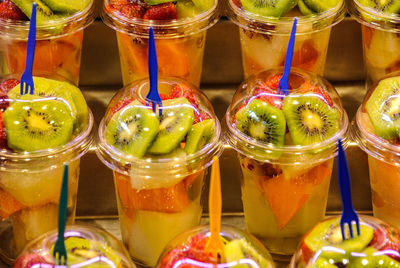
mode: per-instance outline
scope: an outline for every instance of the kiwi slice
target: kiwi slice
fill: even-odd
[[[165,154],[170,152],[175,149],[184,138],[190,129],[193,123],[194,117],[194,113],[193,108],[190,102],[185,98],[177,98],[163,101],[162,106],[162,115],[159,119],[160,121],[158,134],[153,143],[150,147],[147,152],[151,154]]]
[[[254,99],[244,107],[239,110],[236,114],[237,127],[241,132],[262,142],[271,143],[274,145],[280,146],[284,144],[286,125],[285,116],[281,110],[265,102],[258,99]]]
[[[242,246],[240,242],[242,240],[235,240],[228,242],[225,246],[224,252],[225,256],[225,259],[227,263],[233,262],[237,262],[243,259],[245,259],[245,256],[242,250]],[[237,264],[232,267],[239,268],[244,268],[249,267],[245,264]]]
[[[25,95],[20,99],[28,101],[24,102],[14,102],[3,114],[3,118],[7,135],[8,146],[17,151],[33,151],[57,147],[66,144],[70,140],[72,133],[74,120],[67,105],[60,101],[56,100],[35,100],[33,96],[29,95]]]
[[[192,0],[195,6],[202,12],[204,12],[210,10],[213,6],[215,2],[215,0]]]
[[[52,11],[57,12],[71,14],[84,10],[86,7],[90,2],[89,0],[70,0],[66,1],[54,0],[42,0]]]
[[[186,139],[185,152],[188,154],[192,154],[196,152],[202,148],[209,140],[212,136],[214,131],[214,119],[208,119],[193,125],[189,131]]]
[[[392,258],[386,255],[380,254],[374,254],[378,252],[375,248],[369,247],[362,252],[366,254],[366,256],[364,257],[355,257],[350,259],[350,261],[346,267],[347,268],[366,268],[387,267],[393,267],[400,268],[400,263]]]
[[[323,250],[320,255],[322,257],[328,260],[332,259],[335,262],[341,262],[343,258],[347,258],[353,252],[360,252],[372,241],[374,234],[374,230],[370,227],[364,224],[360,223],[360,235],[349,239],[343,240],[342,237],[339,218],[336,217],[322,222],[315,226],[305,238],[304,241],[305,245],[313,252],[317,252],[324,247],[333,247],[345,251],[345,254],[341,254],[336,251]]]
[[[301,4],[304,4],[307,8],[309,10],[313,12],[311,13],[319,14],[324,12],[337,6],[342,0],[298,0],[304,2]],[[304,14],[301,8],[300,11]],[[300,4],[299,7],[300,9]]]
[[[191,0],[181,0],[176,3],[176,7],[178,16],[178,18],[191,18],[201,13],[201,12],[194,4]]]
[[[159,127],[159,123],[157,117],[151,110],[144,107],[138,101],[134,101],[113,115],[106,128],[105,135],[106,141],[111,145],[130,155],[140,158],[143,156],[156,135]]]
[[[313,10],[312,10],[305,4],[303,0],[299,0],[298,5],[298,7],[301,13],[305,16],[314,14]]]
[[[283,109],[287,122],[287,123],[292,140],[295,145],[305,145],[322,142],[336,134],[339,129],[339,113],[337,109],[328,105],[318,97],[309,95],[291,95],[285,97]]]
[[[285,14],[298,4],[298,0],[241,0],[242,5],[245,10],[252,13],[263,16],[268,16],[280,18],[281,16]]]
[[[364,6],[376,9],[386,13],[399,13],[400,11],[400,1],[396,0],[358,0],[360,4],[364,5]]]
[[[78,133],[87,127],[89,117],[87,104],[83,95],[80,89],[69,83],[61,81],[49,79],[41,77],[33,77],[35,87],[34,94],[35,96],[50,97],[58,97],[64,99],[68,103],[73,114],[76,119],[74,125],[74,132]],[[20,91],[20,85],[18,85],[8,92],[8,97],[11,99],[17,99],[21,98]]]
[[[315,261],[316,262],[312,265],[307,266],[307,268],[337,268],[337,266],[333,264],[329,263],[330,262],[326,259],[322,257],[320,257]]]
[[[36,2],[37,6],[37,13],[36,17],[37,21],[37,24],[40,25],[41,23],[60,18],[61,16],[57,15],[41,0],[11,0],[14,4],[18,6],[25,15],[29,18],[31,18],[31,12],[33,3]]]
[[[392,77],[380,81],[368,100],[365,107],[372,124],[378,136],[379,136],[385,139],[390,139],[398,137],[400,132],[400,77]]]

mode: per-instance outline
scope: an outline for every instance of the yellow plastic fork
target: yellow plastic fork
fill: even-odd
[[[211,234],[206,244],[205,248],[205,252],[212,254],[215,260],[219,260],[221,262],[225,260],[224,253],[224,244],[222,240],[220,235],[221,217],[221,203],[222,205],[221,196],[220,171],[219,163],[219,159],[216,155],[213,159],[213,162],[211,174],[209,201],[210,228]]]

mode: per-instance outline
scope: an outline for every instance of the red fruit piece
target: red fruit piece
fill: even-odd
[[[202,111],[195,110],[194,117],[194,119],[193,124],[194,124],[198,123],[207,119],[210,119],[210,116],[204,112]]]
[[[198,106],[198,101],[193,90],[185,85],[181,84],[180,85],[176,85],[172,90],[169,95],[169,99],[171,99],[183,97],[187,99],[191,104],[197,108]]]
[[[314,93],[319,96],[322,101],[323,101],[331,107],[333,106],[333,104],[332,100],[327,92],[323,89],[319,87],[317,87],[306,82],[298,89],[298,92],[303,93]]]
[[[260,84],[255,88],[254,92],[254,96],[256,96],[258,100],[259,99],[268,103],[273,106],[278,107],[276,108],[282,109],[283,105],[283,97],[276,92],[278,92],[279,82],[282,76],[283,75],[276,75],[271,78],[263,83]],[[291,85],[289,85],[289,89],[292,89]]]
[[[161,99],[161,100],[165,100],[169,99],[169,96],[165,94],[159,94]]]
[[[28,18],[14,3],[9,0],[5,0],[0,3],[0,18],[4,19],[19,20],[28,20]]]
[[[19,84],[20,84],[20,81],[16,79],[10,79],[3,81],[0,85],[0,96],[6,96],[11,89],[12,89]]]
[[[1,110],[0,112],[0,149],[7,148],[8,148],[7,139],[6,130],[5,132],[4,125],[2,117],[3,112]]]
[[[177,11],[176,7],[173,3],[169,2],[170,3],[166,3],[152,6],[151,5],[144,15],[143,19],[156,20],[170,20],[177,19]]]
[[[125,98],[121,100],[120,100],[112,109],[108,117],[108,122],[112,117],[113,115],[123,108],[135,100],[132,98]]]
[[[35,254],[26,254],[24,255],[23,255],[17,259],[14,265],[14,268],[30,268],[36,266],[36,267],[40,267],[40,264],[47,264],[47,263],[43,257],[39,255]]]
[[[122,15],[129,19],[136,18],[143,18],[144,15],[147,9],[145,4],[140,2],[136,3],[131,1],[123,0],[114,0],[110,2],[110,4],[106,8],[108,12],[118,12]]]
[[[400,233],[395,228],[391,227],[390,227],[386,229],[383,228],[379,228],[375,230],[373,239],[372,240],[369,245],[370,246],[380,251],[387,251],[387,255],[394,259],[398,261],[400,261]],[[393,254],[390,254],[390,251],[394,251]]]

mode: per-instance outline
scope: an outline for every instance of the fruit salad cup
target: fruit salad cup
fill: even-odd
[[[331,268],[342,267],[400,267],[400,232],[393,227],[375,218],[367,216],[360,216],[360,235],[355,235],[354,238],[343,240],[340,225],[340,217],[330,217],[314,226],[303,238],[299,246],[298,250],[293,257],[289,268],[310,267],[308,268],[327,267]],[[350,237],[347,232],[346,237]]]
[[[336,143],[338,138],[344,138],[348,124],[347,116],[341,105],[337,92],[326,80],[311,73],[294,68],[291,73],[289,81],[290,85],[289,95],[285,96],[277,93],[278,82],[283,72],[282,68],[262,72],[249,78],[239,87],[224,119],[227,125],[227,141],[237,151],[243,175],[241,183],[244,212],[247,230],[263,242],[272,254],[283,257],[293,254],[303,234],[324,217],[333,163],[336,152]]]
[[[143,80],[127,86],[114,96],[99,127],[98,155],[105,164],[113,170],[122,236],[124,242],[135,261],[143,265],[154,266],[164,247],[176,235],[199,224],[202,212],[202,206],[200,201],[206,169],[211,163],[214,156],[220,154],[220,125],[207,98],[195,87],[178,79],[159,79],[158,87],[161,94],[162,104],[155,113],[146,103],[146,97],[149,87],[149,79]]]
[[[196,86],[200,85],[203,58],[207,29],[215,24],[218,20],[217,7],[217,0],[186,0],[175,2],[167,0],[140,0],[133,2],[126,0],[105,0],[102,17],[105,23],[116,31],[124,86],[136,80],[148,77],[148,35],[149,27],[153,26],[156,40],[158,67],[160,75],[178,77],[190,82]]]
[[[35,90],[33,95],[28,94],[21,96],[19,81],[14,79],[5,80],[0,86],[1,90],[0,103],[0,149],[0,257],[10,264],[27,243],[42,234],[57,227],[58,204],[65,161],[69,163],[69,183],[67,224],[74,222],[79,174],[80,158],[89,148],[93,140],[92,129],[94,122],[93,117],[80,90],[71,84],[66,82],[40,77],[34,77]]]
[[[94,1],[90,0],[76,0],[70,1],[48,0],[38,1],[37,16],[36,48],[33,69],[34,74],[53,73],[64,77],[76,85],[79,83],[79,77],[81,58],[83,31],[94,19]],[[0,3],[0,77],[10,74],[22,74],[25,68],[27,40],[29,25],[29,19],[33,1],[29,0],[5,0]]]
[[[387,74],[400,70],[400,4],[396,1],[380,1],[358,0],[351,0],[349,6],[349,11],[356,20],[361,23],[364,59],[364,63],[366,70],[366,74],[367,88]]]
[[[157,268],[190,267],[214,267],[218,268],[237,267],[270,268],[274,268],[275,265],[270,255],[263,245],[252,236],[236,228],[224,225],[222,225],[220,233],[224,246],[224,259],[216,259],[209,252],[205,252],[205,246],[211,234],[209,226],[200,226],[185,232],[173,239],[166,247],[156,266]]]
[[[67,253],[67,263],[68,267],[88,267],[133,268],[137,267],[131,261],[128,252],[118,240],[110,234],[98,228],[86,226],[67,226],[64,234]],[[14,268],[53,267],[57,264],[57,260],[53,256],[54,246],[57,240],[58,231],[51,231],[39,237],[27,245],[14,264]]]
[[[362,149],[368,154],[368,158],[370,181],[372,193],[372,200],[374,216],[379,218],[399,228],[400,228],[400,148],[400,123],[399,119],[400,83],[400,76],[384,77],[372,86],[365,98],[363,103],[358,110],[353,125],[353,132],[354,138]]]
[[[229,16],[232,21],[239,26],[244,74],[245,78],[260,71],[284,65],[287,46],[293,22],[294,17],[298,18],[295,47],[294,48],[292,66],[308,70],[323,76],[330,36],[331,28],[342,20],[346,11],[343,0],[305,0],[293,1],[289,0],[269,1],[229,0]]]

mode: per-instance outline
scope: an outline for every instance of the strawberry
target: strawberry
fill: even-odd
[[[204,112],[202,111],[195,110],[194,117],[193,125],[194,124],[195,124],[207,119],[210,119],[210,116]]]
[[[9,0],[5,0],[0,3],[0,18],[4,19],[17,20],[28,20],[28,18],[14,3]]]
[[[3,112],[1,110],[0,112],[0,149],[7,148],[8,148],[7,139],[6,130],[5,132],[4,125],[2,117]]]
[[[0,84],[0,96],[7,96],[8,92],[12,89],[19,84],[20,84],[20,81],[16,79],[8,79],[4,81]]]
[[[374,233],[374,236],[372,240],[369,245],[370,246],[380,251],[387,251],[387,254],[385,254],[398,261],[400,261],[400,258],[398,254],[391,254],[390,250],[391,251],[400,252],[400,235],[399,231],[398,231],[392,227],[388,227],[387,229],[381,228],[377,228]]]
[[[331,107],[333,106],[333,104],[332,100],[327,92],[323,89],[319,87],[315,86],[312,85],[306,82],[297,90],[301,93],[314,93],[323,101]]]
[[[154,20],[170,20],[177,19],[177,11],[176,7],[173,3],[169,2],[167,3],[151,6],[149,8],[144,15],[143,19]]]
[[[181,97],[185,97],[191,104],[197,108],[198,106],[198,101],[193,90],[186,86],[187,85],[179,84],[181,85],[176,85],[172,90],[169,95],[169,99],[179,98]]]
[[[159,93],[161,94],[159,94],[162,101],[163,100],[168,100],[169,99],[169,95]]]
[[[136,18],[143,18],[144,15],[147,9],[145,4],[141,2],[136,2],[124,0],[114,0],[109,3],[106,8],[108,12],[118,12],[122,14],[124,16],[129,19]]]
[[[111,110],[109,114],[108,119],[107,121],[111,120],[112,116],[120,110],[135,100],[132,98],[125,98],[121,100],[117,102],[117,103]]]
[[[46,260],[41,256],[36,254],[30,253],[32,254],[26,254],[19,257],[16,261],[14,265],[14,268],[25,268],[36,267],[40,267],[43,265],[43,267],[48,267],[48,265],[45,266],[42,264],[47,264]]]

